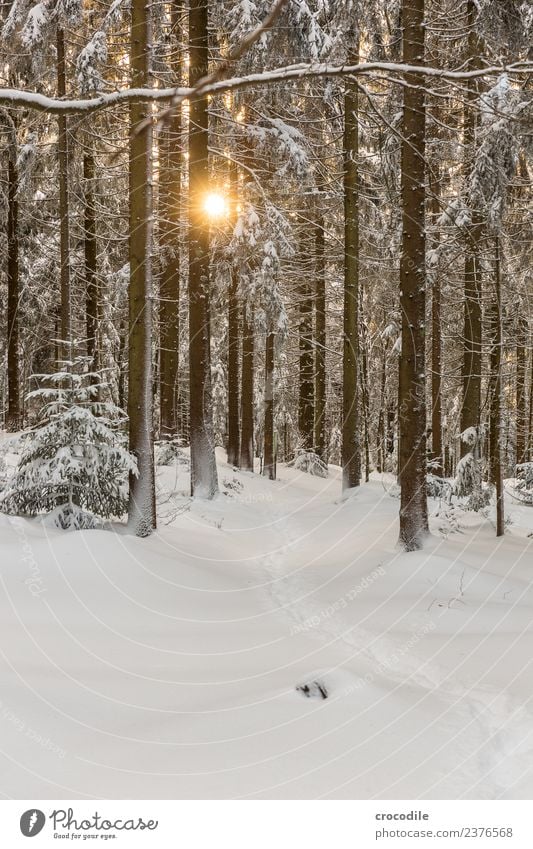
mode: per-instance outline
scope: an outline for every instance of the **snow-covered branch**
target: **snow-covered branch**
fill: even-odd
[[[364,62],[354,65],[332,65],[327,63],[311,64],[302,63],[208,83],[200,89],[187,87],[158,89],[131,88],[104,94],[88,99],[68,99],[62,100],[35,92],[11,88],[0,88],[0,106],[18,106],[51,114],[72,113],[91,113],[136,99],[163,103],[173,99],[176,104],[193,95],[215,94],[260,85],[322,77],[365,76],[380,72],[401,77],[407,74],[417,75],[424,79],[434,79],[463,82],[473,78],[499,75],[503,73],[510,75],[533,75],[533,62],[519,62],[508,65],[497,65],[469,71],[455,71],[427,66],[419,66],[388,62]]]

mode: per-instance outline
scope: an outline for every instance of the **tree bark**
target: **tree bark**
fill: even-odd
[[[344,258],[343,349],[343,387],[342,460],[343,474],[342,485],[343,491],[359,485],[361,468],[358,402],[359,309],[359,167],[358,90],[356,84],[348,79],[345,84],[344,106],[345,116],[343,149],[344,163],[344,227],[345,235]],[[349,58],[349,62],[358,62],[359,52],[358,48]]]
[[[211,498],[218,492],[218,486],[212,413],[210,338],[209,224],[203,209],[203,199],[208,183],[208,105],[207,96],[191,98],[189,113],[189,334],[189,385],[190,404],[189,415],[191,470],[191,494],[196,497]],[[208,72],[208,9],[206,0],[191,0],[189,8],[189,84],[192,88]]]
[[[240,459],[239,464],[241,469],[248,471],[253,471],[254,465],[253,426],[254,428],[253,400],[254,354],[254,340],[253,315],[248,305],[243,310],[243,324],[241,406],[241,426]]]
[[[437,260],[432,273],[431,326],[432,333],[431,338],[431,455],[433,466],[433,474],[442,477],[444,472],[442,407],[442,296],[440,272],[438,259],[439,241],[438,232],[434,233],[432,248],[437,252]],[[435,229],[440,211],[439,195],[440,185],[438,163],[434,163],[431,176],[432,210],[433,222]],[[435,109],[438,118],[439,113],[437,105]]]
[[[528,321],[522,314],[518,319],[518,331],[516,349],[516,381],[515,392],[516,414],[516,464],[527,462],[527,421],[528,417],[526,387],[527,353]]]
[[[7,282],[8,292],[7,315],[7,367],[8,401],[6,420],[6,429],[11,432],[18,431],[21,426],[20,371],[19,362],[19,299],[20,295],[19,284],[19,223],[18,190],[19,184],[17,164],[17,154],[16,123],[13,127],[13,139],[8,151],[8,206],[7,229]]]
[[[227,386],[228,422],[227,445],[227,464],[239,466],[240,442],[239,417],[239,372],[240,340],[240,307],[238,293],[238,276],[236,270],[232,268],[228,296],[228,381]]]
[[[69,216],[69,189],[68,185],[69,155],[67,117],[61,113],[58,117],[58,158],[59,192],[60,244],[60,334],[59,355],[61,360],[66,361],[72,359],[71,342],[71,303],[70,280],[70,239]],[[66,93],[65,41],[63,29],[58,27],[56,33],[57,63],[57,90],[59,98],[64,98]]]
[[[315,241],[316,257],[315,329],[315,407],[314,440],[315,452],[327,463],[326,436],[326,315],[325,245],[324,216],[320,210],[316,220],[316,237]]]
[[[462,375],[463,387],[463,400],[461,414],[461,433],[471,427],[479,428],[480,422],[481,400],[482,313],[482,291],[480,253],[480,241],[482,233],[482,224],[478,210],[473,209],[472,214],[472,222],[466,235],[464,281],[464,340]],[[470,170],[475,154],[475,148],[477,80],[467,81],[467,90],[464,117],[465,182],[470,178]],[[480,65],[479,45],[475,30],[475,21],[477,12],[474,0],[468,0],[467,10],[468,42],[468,69],[473,70]],[[461,457],[470,451],[470,447],[467,442],[461,441]]]
[[[496,489],[496,498],[497,536],[502,536],[504,532],[504,507],[502,453],[501,404],[502,329],[501,316],[501,268],[499,238],[495,237],[494,267],[494,292],[490,308],[490,318],[491,344],[489,357],[490,361],[490,402],[489,435],[490,455],[490,471],[491,481]]]
[[[160,360],[159,387],[160,391],[160,434],[162,439],[175,437],[179,431],[178,417],[179,335],[180,269],[181,166],[182,122],[181,107],[177,107],[172,113],[160,136],[160,169],[159,192],[161,213],[160,226],[161,267],[159,300]],[[181,55],[180,28],[181,0],[174,0],[172,7],[172,31],[171,48],[172,54]],[[181,83],[181,61],[171,61],[176,86]]]
[[[264,456],[263,475],[267,477],[271,480],[275,480],[276,476],[274,441],[274,365],[275,343],[275,332],[267,331],[265,347],[265,401],[264,424]]]
[[[364,447],[365,469],[365,482],[369,482],[370,470],[370,396],[368,382],[368,366],[367,343],[367,336],[365,323],[363,317],[363,289],[360,287],[359,315],[361,320],[360,323],[360,349],[361,375],[361,395],[363,414],[364,438],[363,443]]]
[[[300,439],[300,447],[310,451],[314,449],[314,367],[313,344],[313,292],[309,282],[305,277],[298,287],[299,307],[299,387],[298,424]]]
[[[99,310],[99,298],[97,274],[97,252],[96,223],[94,199],[95,163],[90,140],[88,137],[87,142],[88,148],[84,154],[83,161],[84,191],[84,250],[86,294],[86,336],[87,354],[91,361],[91,368],[96,371],[99,369],[98,342]]]
[[[425,302],[426,292],[425,249],[425,96],[422,77],[408,73],[404,90],[402,141],[401,146],[402,206],[402,249],[400,261],[400,302],[402,317],[402,347],[399,365],[399,420],[400,440],[399,473],[401,489],[400,528],[400,542],[407,551],[420,549],[428,530],[426,482],[426,411],[425,388]],[[420,65],[424,63],[424,0],[402,0],[403,62],[409,65]]]
[[[129,305],[128,411],[130,449],[137,458],[139,477],[130,476],[129,526],[137,536],[148,536],[156,525],[153,443],[151,327],[152,172],[152,134],[149,124],[140,132],[137,127],[151,115],[150,105],[133,98],[130,104],[129,177],[130,218],[129,258],[130,262]],[[133,0],[131,10],[131,84],[133,88],[149,87],[149,60],[151,40],[151,5],[143,0]]]

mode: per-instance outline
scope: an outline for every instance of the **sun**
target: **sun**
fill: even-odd
[[[211,192],[206,195],[204,199],[203,206],[205,212],[209,217],[214,219],[224,217],[227,212],[227,202],[225,197],[221,194],[215,192]]]

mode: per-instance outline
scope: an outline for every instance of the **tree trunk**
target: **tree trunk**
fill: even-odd
[[[6,429],[11,432],[18,431],[21,426],[19,349],[19,261],[18,184],[16,125],[13,125],[13,143],[9,146],[8,157],[8,206],[7,229],[7,282],[8,292],[7,315],[7,367],[8,401],[6,420]]]
[[[147,536],[156,526],[153,444],[151,326],[152,177],[152,135],[149,123],[139,132],[139,124],[151,116],[151,106],[133,98],[130,102],[129,179],[130,219],[129,257],[130,261],[129,312],[128,404],[130,449],[137,458],[139,477],[130,476],[130,498],[128,524],[137,536]],[[133,0],[131,10],[131,84],[133,88],[149,87],[149,56],[151,41],[151,6],[143,0]]]
[[[189,382],[190,405],[189,414],[191,470],[191,494],[196,497],[211,498],[218,492],[218,486],[212,413],[212,401],[210,343],[209,225],[203,208],[203,199],[208,183],[208,105],[207,96],[191,98],[189,113],[189,204],[190,211],[189,230]],[[208,72],[208,8],[205,0],[191,0],[189,10],[189,85],[193,86]]]
[[[387,351],[384,342],[382,350],[381,372],[380,381],[380,399],[378,420],[376,441],[377,457],[377,471],[381,473],[385,470],[385,448],[386,436],[385,429],[386,401]]]
[[[370,436],[369,431],[370,409],[370,402],[368,382],[367,336],[365,323],[361,319],[360,346],[361,376],[361,396],[363,412],[365,472],[365,482],[369,482],[370,468]],[[363,311],[363,290],[360,286],[360,293],[359,314],[362,319]]]
[[[180,281],[180,238],[182,130],[181,106],[173,111],[167,125],[162,130],[159,143],[160,155],[160,168],[159,193],[161,214],[160,221],[160,232],[161,262],[159,316],[160,338],[160,434],[162,439],[175,437],[178,432],[179,321]],[[181,56],[180,29],[181,0],[174,0],[172,7],[172,36],[170,47],[173,55]],[[179,60],[172,63],[175,85],[181,84],[181,64]]]
[[[325,244],[324,217],[321,211],[317,216],[315,245],[316,251],[316,282],[315,305],[315,407],[314,440],[315,451],[323,461],[327,463],[326,436],[326,295],[325,262]]]
[[[360,446],[358,405],[359,305],[359,170],[358,89],[354,82],[346,79],[344,100],[345,118],[343,147],[344,163],[344,227],[345,235],[344,258],[343,349],[343,404],[342,443],[343,491],[360,485]],[[358,47],[348,61],[356,63],[359,57]]]
[[[88,148],[83,158],[84,194],[84,246],[86,297],[86,320],[87,354],[91,361],[91,368],[96,371],[100,367],[98,351],[99,301],[97,274],[97,254],[96,223],[94,197],[95,163],[90,139],[88,136],[87,141]]]
[[[253,405],[254,348],[253,315],[248,305],[243,310],[242,374],[241,397],[241,421],[240,468],[247,471],[253,471],[254,450],[253,441],[253,428],[254,424]]]
[[[499,242],[499,238],[495,237],[494,269],[494,293],[490,307],[490,324],[491,336],[490,359],[490,409],[489,432],[490,456],[490,471],[491,481],[496,489],[497,536],[502,536],[504,532],[504,508],[502,452],[501,413],[501,394],[502,390],[501,379],[502,353],[501,300],[501,268]]]
[[[264,426],[264,456],[263,475],[267,477],[271,480],[275,480],[276,476],[274,444],[274,363],[275,341],[275,333],[267,330],[265,349],[265,403]]]
[[[313,334],[313,295],[309,281],[304,279],[298,287],[299,303],[299,390],[298,423],[300,438],[300,447],[309,450],[313,450],[314,436],[314,377]]]
[[[70,346],[71,338],[71,304],[70,281],[70,243],[69,220],[69,198],[68,181],[69,159],[67,118],[65,114],[60,114],[58,118],[58,158],[59,192],[60,244],[60,360],[70,360],[73,353]],[[59,98],[64,98],[66,94],[66,76],[64,31],[59,27],[56,32],[57,64],[57,90]]]
[[[240,307],[238,293],[238,276],[236,271],[231,269],[231,279],[228,294],[228,372],[227,385],[228,423],[227,446],[227,460],[230,465],[238,466],[240,449],[239,414],[239,382],[240,328]]]
[[[436,231],[433,240],[433,248],[437,253],[437,261],[433,268],[432,277],[431,322],[432,327],[431,346],[431,403],[431,457],[433,465],[433,474],[442,477],[444,473],[443,450],[442,399],[442,328],[441,324],[442,296],[440,273],[438,258],[439,242],[438,234]],[[431,182],[432,200],[432,216],[435,229],[440,211],[439,197],[440,185],[439,181],[438,164],[434,165],[436,172]]]
[[[405,75],[401,153],[402,199],[402,249],[400,261],[400,302],[402,317],[402,347],[399,365],[399,419],[400,441],[399,471],[401,490],[400,526],[400,542],[407,551],[420,549],[428,530],[426,483],[426,411],[425,388],[425,308],[426,283],[425,260],[425,98],[422,78],[410,73]],[[409,65],[421,65],[424,61],[424,0],[402,0],[403,62]]]
[[[524,316],[519,316],[518,321],[518,331],[516,349],[516,383],[515,392],[516,414],[516,463],[518,464],[526,462],[527,430],[527,402],[526,387],[527,353],[528,321]]]
[[[464,322],[463,339],[464,343],[462,375],[463,387],[463,401],[461,413],[461,433],[471,427],[479,428],[480,422],[481,400],[482,313],[481,309],[482,293],[480,254],[480,242],[482,231],[482,225],[478,211],[472,210],[472,223],[468,230],[465,249],[464,290]],[[475,154],[475,147],[477,80],[468,80],[464,117],[464,144],[465,158],[464,163],[465,181],[469,180],[471,167]],[[475,30],[475,23],[477,12],[474,0],[468,0],[467,12],[468,40],[468,70],[473,70],[479,66],[480,58],[478,41]],[[461,441],[461,457],[470,452],[470,447],[467,442]]]

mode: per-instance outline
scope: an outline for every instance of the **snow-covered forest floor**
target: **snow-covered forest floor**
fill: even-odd
[[[0,640],[2,791],[7,798],[190,798],[530,798],[532,793],[533,705],[530,701],[533,659],[532,508],[507,504],[510,523],[505,538],[497,541],[491,521],[474,514],[445,515],[441,504],[431,500],[433,536],[423,551],[407,554],[396,549],[398,506],[393,479],[376,475],[349,499],[341,501],[338,468],[323,480],[279,465],[277,482],[232,470],[218,454],[221,493],[213,502],[189,501],[187,465],[158,468],[159,529],[145,541],[126,534],[119,524],[108,530],[62,532],[41,521],[0,516],[1,573]],[[295,687],[319,680],[329,698],[308,698]]]

